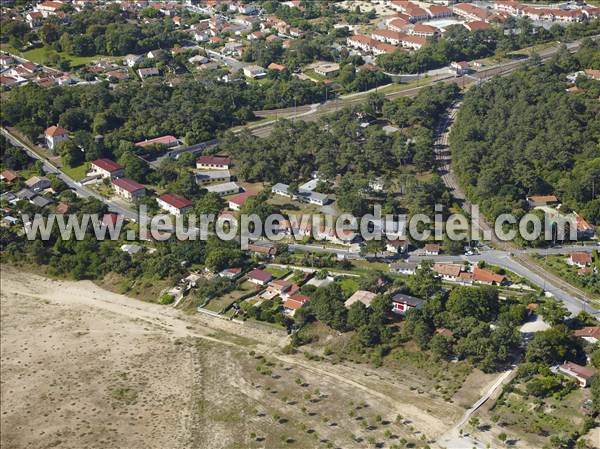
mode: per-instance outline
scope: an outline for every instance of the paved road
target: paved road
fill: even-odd
[[[110,211],[122,214],[125,218],[137,220],[138,216],[136,212],[128,208],[122,206],[105,198],[77,182],[67,175],[46,159],[36,153],[24,142],[9,132],[5,128],[1,128],[1,132],[13,145],[22,148],[31,157],[41,161],[45,172],[50,174],[54,174],[65,183],[80,197],[94,197],[107,204]]]
[[[326,114],[357,104],[363,103],[366,98],[366,92],[356,96],[331,100],[323,103],[279,109],[270,111],[255,111],[256,115],[263,117],[296,118],[306,121],[313,121]],[[506,62],[493,67],[481,70],[472,75],[456,77],[450,74],[441,76],[434,81],[422,86],[412,88],[396,92],[384,93],[385,98],[390,99],[405,96],[414,96],[425,87],[438,83],[456,83],[463,87],[473,84],[485,82],[495,76],[509,74],[525,63],[529,59],[525,58],[520,60]],[[250,125],[246,128],[251,130],[253,134],[259,137],[269,136],[276,121],[274,120],[256,126]],[[538,54],[543,61],[550,58],[559,50],[560,45],[539,51]],[[565,44],[569,51],[576,51],[582,41],[580,40]]]

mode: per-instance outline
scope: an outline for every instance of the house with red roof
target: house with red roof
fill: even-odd
[[[508,281],[506,277],[485,269],[477,267],[473,268],[473,282],[482,284],[491,285],[502,285]]]
[[[118,223],[119,215],[118,214],[113,212],[109,212],[109,213],[103,215],[102,222],[102,226],[110,227],[114,228],[117,224]]]
[[[588,326],[590,327],[585,327],[581,329],[575,330],[573,334],[575,337],[582,338],[587,341],[594,344],[600,340],[600,327],[596,326]]]
[[[580,239],[592,238],[595,234],[595,230],[593,226],[588,223],[582,216],[576,214],[575,217],[576,222],[577,238]]]
[[[232,160],[228,157],[206,155],[196,158],[196,169],[212,169],[225,170],[229,169]]]
[[[439,34],[439,30],[435,27],[427,24],[421,23],[416,23],[410,32],[411,35],[425,37],[431,37]]]
[[[19,177],[18,173],[10,169],[6,169],[0,173],[0,180],[1,180],[7,183],[11,183],[18,179]]]
[[[272,280],[272,274],[264,270],[258,269],[254,269],[247,274],[248,281],[261,286],[265,285]]]
[[[36,6],[37,11],[38,11],[42,14],[44,18],[57,14],[62,6],[64,6],[64,3],[59,1],[44,1],[44,2]]]
[[[45,140],[47,145],[50,150],[54,151],[59,143],[68,140],[68,131],[61,127],[56,125],[52,125],[45,130],[44,133]]]
[[[120,177],[124,175],[124,170],[122,166],[114,161],[110,159],[106,158],[101,158],[103,159],[98,159],[91,162],[90,173],[92,176],[97,175],[101,176],[103,178],[107,178],[111,179]]]
[[[283,304],[283,310],[286,315],[293,316],[297,310],[301,308],[310,301],[310,297],[298,293],[288,297]]]
[[[592,378],[596,373],[596,370],[585,366],[582,366],[572,362],[567,362],[558,367],[558,372],[573,378],[577,380],[582,388],[588,387]]]
[[[157,203],[161,209],[173,215],[178,216],[183,214],[191,208],[193,204],[191,201],[179,195],[174,194],[170,193],[166,193],[157,198],[156,199]]]
[[[569,254],[567,261],[568,265],[576,266],[580,268],[584,268],[592,263],[592,254],[585,252],[573,252]]]
[[[256,193],[249,191],[244,192],[234,196],[229,199],[228,204],[229,209],[234,210],[240,210],[240,209],[250,197],[256,196]]]
[[[141,184],[131,179],[123,177],[112,179],[112,184],[115,191],[118,195],[130,201],[136,201],[140,199],[145,196],[146,192],[145,187]]]
[[[435,256],[439,255],[440,251],[440,245],[435,243],[428,243],[424,245],[423,251],[424,255],[429,256]]]
[[[491,28],[491,25],[484,21],[478,20],[474,20],[476,21],[472,21],[464,23],[462,25],[470,31],[485,30]]]

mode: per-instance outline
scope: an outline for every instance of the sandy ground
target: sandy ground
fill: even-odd
[[[307,360],[303,355],[283,355],[279,349],[288,342],[284,334],[214,318],[185,314],[173,308],[146,303],[104,290],[89,281],[56,281],[2,266],[1,287],[1,447],[6,448],[161,448],[312,447],[332,445],[357,448],[380,442],[385,448],[403,439],[417,443],[430,442],[448,430],[465,411],[461,407],[421,395],[405,386],[401,379],[362,365],[332,365]]]

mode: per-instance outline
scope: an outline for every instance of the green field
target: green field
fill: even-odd
[[[85,163],[76,167],[72,167],[62,166],[61,169],[63,172],[76,181],[80,180],[84,178],[87,172],[89,167],[89,163]]]
[[[238,300],[243,296],[256,289],[256,285],[248,281],[245,281],[238,286],[238,288],[226,294],[216,298],[210,300],[208,304],[205,307],[206,309],[214,312],[221,313],[225,309]]]
[[[55,55],[64,60],[68,60],[72,68],[80,67],[90,63],[90,62],[102,59],[117,59],[114,57],[98,55],[90,56],[76,56],[63,52],[59,52],[47,47],[42,47],[29,50],[22,52],[15,49],[7,45],[2,45],[2,49],[9,52],[38,64],[47,65],[50,57]]]

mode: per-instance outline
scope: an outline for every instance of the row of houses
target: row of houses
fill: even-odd
[[[561,8],[537,7],[533,7],[511,0],[502,0],[494,2],[494,9],[500,12],[504,12],[517,17],[528,17],[534,20],[564,22],[568,23],[573,22],[582,22],[586,20],[590,20],[600,16],[600,8],[588,6],[584,7],[565,9]]]
[[[474,266],[471,270],[462,265],[449,263],[435,263],[432,268],[439,278],[444,281],[466,285],[478,284],[504,286],[510,282],[506,276],[498,274],[486,269]],[[403,275],[414,275],[421,264],[414,262],[398,262],[390,264],[390,272]]]

